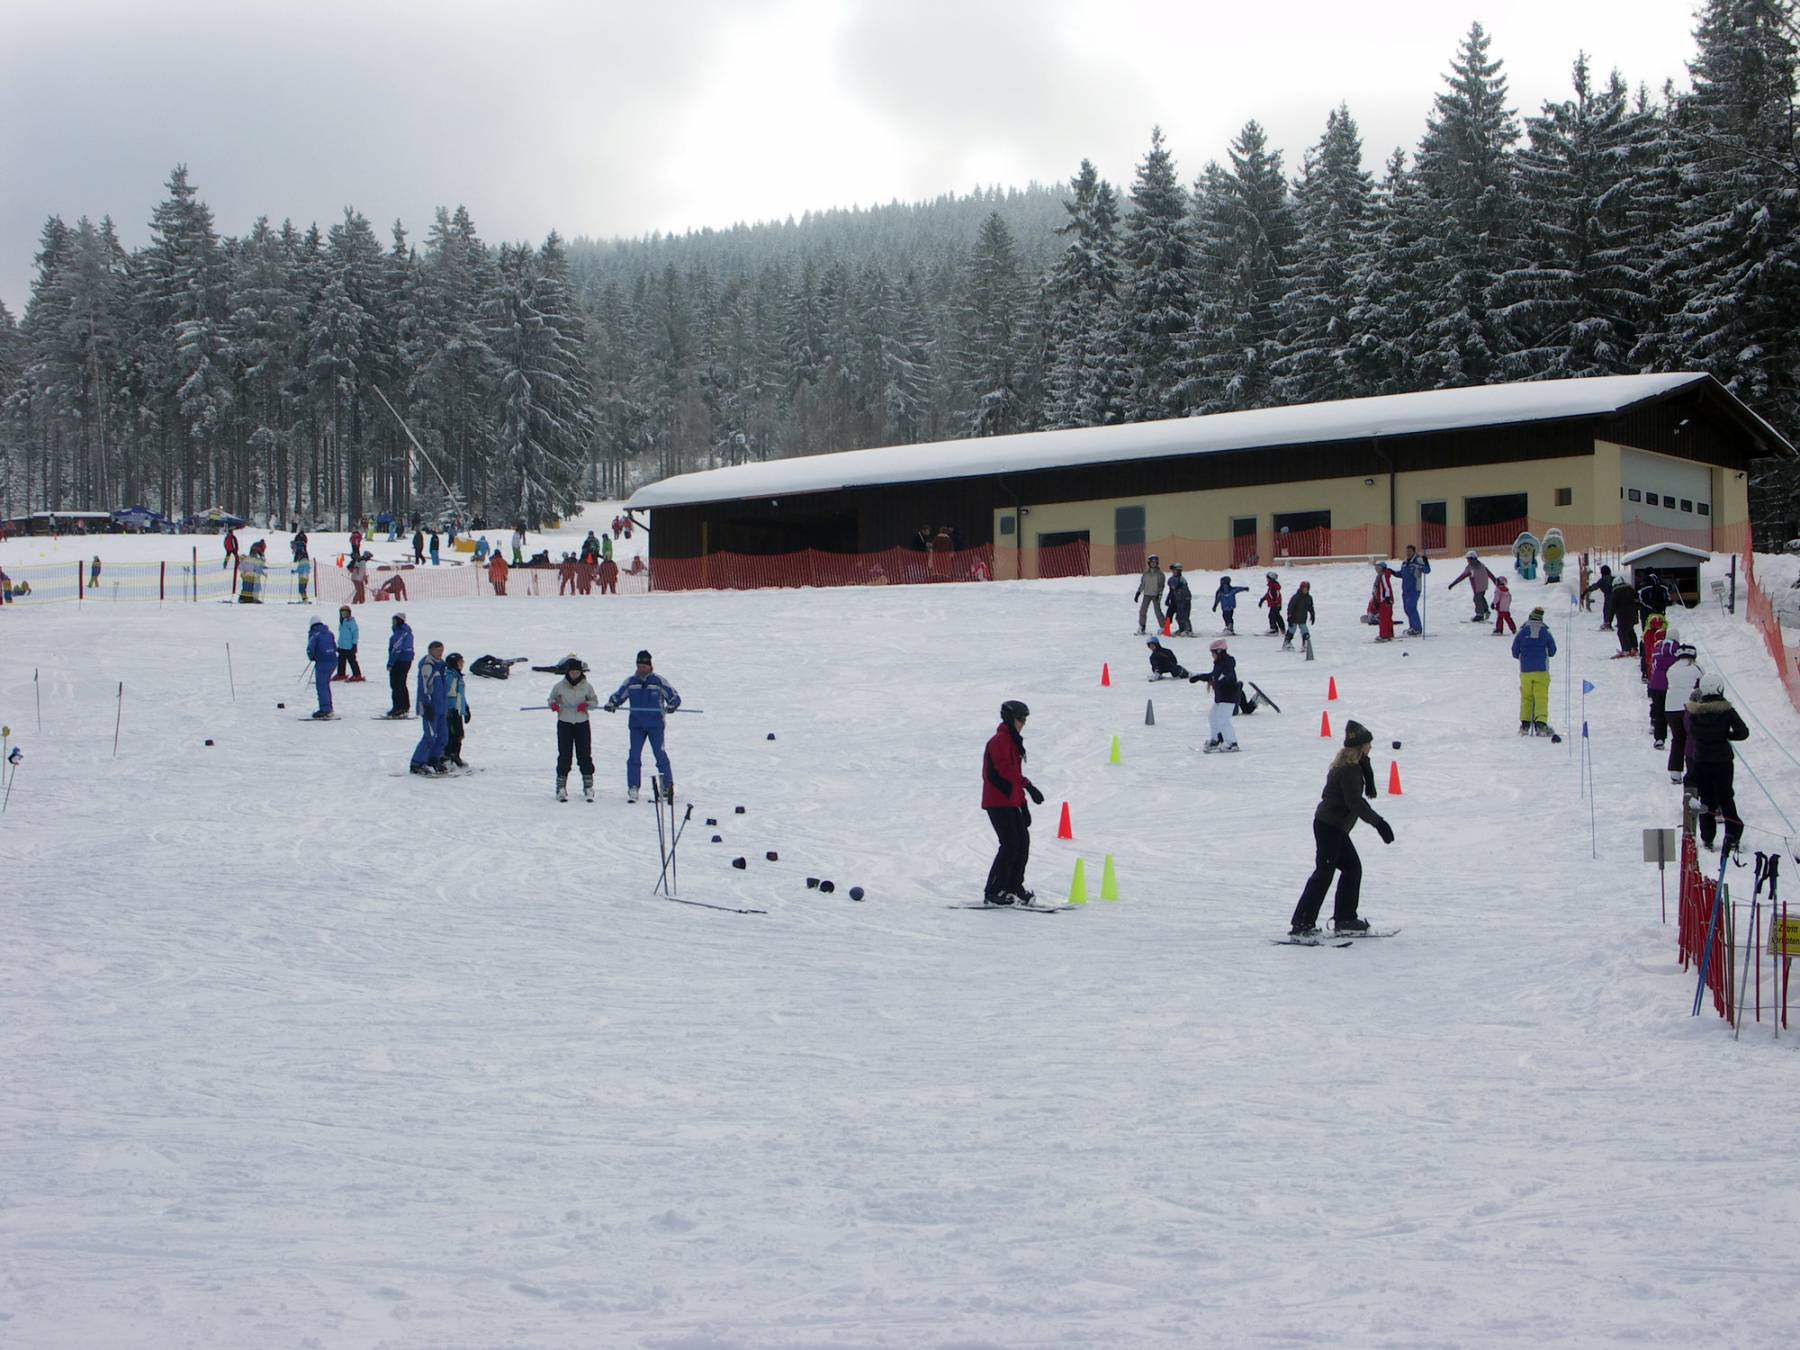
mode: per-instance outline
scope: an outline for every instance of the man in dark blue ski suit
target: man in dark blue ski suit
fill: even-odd
[[[1408,636],[1422,635],[1423,625],[1419,607],[1419,601],[1424,583],[1422,578],[1431,571],[1428,559],[1409,543],[1406,548],[1406,556],[1401,565],[1400,572],[1402,584],[1402,603],[1408,622]]]
[[[630,703],[629,724],[630,742],[627,759],[628,800],[637,801],[641,780],[641,756],[645,741],[649,740],[665,798],[674,801],[671,764],[664,748],[665,714],[679,708],[681,700],[677,690],[654,671],[650,652],[641,649],[637,655],[635,673],[624,681],[604,705],[608,713],[616,712],[621,705]]]
[[[337,646],[329,628],[320,620],[315,619],[310,626],[307,650],[312,662],[319,708],[313,715],[314,720],[324,720],[334,715],[330,685],[337,661]]]

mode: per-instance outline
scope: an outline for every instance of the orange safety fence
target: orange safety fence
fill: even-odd
[[[1748,622],[1760,631],[1776,669],[1777,676],[1796,711],[1800,713],[1800,645],[1791,650],[1785,644],[1779,619],[1771,600],[1758,583],[1755,576],[1754,555],[1746,529],[1744,578],[1746,586],[1745,616]]]

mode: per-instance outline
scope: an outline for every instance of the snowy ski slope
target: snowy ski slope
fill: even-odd
[[[378,723],[387,606],[361,607],[367,685],[337,687],[341,721],[304,725],[306,609],[281,605],[49,605],[0,609],[0,715],[25,753],[0,833],[8,941],[0,949],[0,1344],[23,1346],[796,1346],[1788,1344],[1793,1334],[1800,1172],[1794,1166],[1795,1038],[1694,1018],[1638,832],[1677,821],[1678,797],[1649,742],[1640,682],[1591,615],[1573,621],[1573,678],[1591,678],[1598,858],[1576,769],[1579,744],[1519,739],[1509,643],[1472,624],[1449,559],[1431,576],[1430,639],[1377,646],[1358,622],[1368,566],[1309,569],[1320,609],[1314,664],[1260,636],[1261,612],[1240,607],[1239,668],[1286,709],[1239,720],[1242,755],[1204,757],[1205,687],[1148,683],[1129,579],[407,604],[418,641],[545,662],[576,650],[609,692],[644,645],[693,709],[669,730],[678,786],[697,809],[680,849],[681,894],[769,913],[729,915],[653,900],[658,845],[649,806],[623,800],[624,718],[595,718],[600,801],[553,802],[551,722],[533,711],[552,679],[471,680],[470,779],[400,778],[419,725]],[[1346,950],[1273,947],[1311,863],[1309,821],[1332,749],[1318,721],[1370,725],[1381,784],[1397,758],[1405,793],[1376,802],[1399,835],[1389,849],[1363,828],[1364,915],[1403,934]],[[1028,770],[1044,792],[1028,880],[1047,898],[1113,854],[1123,899],[1042,918],[949,909],[979,894],[993,839],[978,807],[980,749],[1006,696],[1029,702]],[[1757,847],[1778,847],[1800,800],[1800,728],[1743,621],[1708,612],[1681,620],[1752,718],[1738,790]],[[0,544],[0,562],[91,554],[94,540]],[[1563,641],[1568,590],[1518,583],[1518,618],[1541,596]],[[106,559],[185,554],[186,541],[103,541]],[[1215,623],[1201,614],[1181,660],[1199,669]],[[1569,665],[1558,660],[1551,709],[1562,731]],[[1076,839],[1053,838],[1066,799]]]

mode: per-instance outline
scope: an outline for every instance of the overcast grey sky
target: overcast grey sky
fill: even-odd
[[[1566,95],[1574,56],[1586,49],[1599,79],[1616,67],[1633,83],[1686,85],[1695,0],[1230,0],[682,0],[678,3],[559,0],[315,0],[277,5],[255,0],[0,0],[0,298],[21,313],[44,218],[112,215],[127,247],[142,244],[170,168],[183,161],[223,234],[242,234],[259,214],[329,225],[351,204],[384,230],[397,216],[420,239],[436,206],[466,204],[487,240],[642,234],[796,215],[808,209],[921,198],[983,185],[1065,180],[1085,157],[1123,188],[1160,123],[1188,183],[1255,117],[1294,170],[1340,100],[1359,122],[1371,171],[1398,145],[1411,149],[1471,20],[1489,30],[1521,116]]]

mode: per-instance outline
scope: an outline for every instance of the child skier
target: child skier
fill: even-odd
[[[410,772],[424,776],[440,775],[447,771],[446,752],[448,732],[444,643],[435,639],[428,644],[426,656],[419,662],[416,677],[416,704],[422,727],[421,738],[413,753],[410,765]]]
[[[1221,579],[1215,593],[1212,609],[1222,613],[1226,634],[1235,635],[1234,618],[1237,594],[1248,592],[1249,586],[1232,586],[1230,576],[1225,574]]]
[[[1686,763],[1687,725],[1685,715],[1686,706],[1692,700],[1703,673],[1697,663],[1697,652],[1688,643],[1678,643],[1674,661],[1666,668],[1667,690],[1664,706],[1672,710],[1668,715],[1669,753],[1666,768],[1671,782],[1679,783],[1683,780]]]
[[[586,677],[587,669],[579,657],[571,654],[558,664],[563,676],[550,692],[547,703],[557,716],[557,753],[555,787],[556,801],[568,801],[567,782],[572,760],[578,763],[582,777],[584,799],[594,801],[594,767],[591,749],[591,727],[588,713],[599,703],[599,696]]]
[[[468,769],[460,753],[467,723],[473,719],[466,698],[464,659],[461,653],[450,653],[445,659],[445,700],[447,711],[447,737],[443,759],[460,769]]]
[[[336,672],[333,677],[333,682],[363,682],[363,677],[357,657],[357,649],[359,641],[359,630],[350,605],[341,605],[340,609],[338,630],[336,638],[337,662]]]
[[[1553,635],[1545,622],[1543,607],[1536,607],[1531,612],[1526,625],[1517,631],[1512,644],[1512,655],[1519,661],[1520,707],[1519,735],[1550,735],[1551,730],[1547,722],[1548,695],[1550,686],[1549,661],[1555,657],[1557,649]]]
[[[338,649],[329,629],[322,620],[315,619],[310,626],[307,650],[312,663],[319,708],[312,716],[314,720],[324,720],[333,717],[333,706],[330,685],[337,661]]]
[[[1354,720],[1347,722],[1343,746],[1331,762],[1321,800],[1314,814],[1315,866],[1302,891],[1291,918],[1290,936],[1310,937],[1318,933],[1317,918],[1334,871],[1338,874],[1333,926],[1340,933],[1368,932],[1370,925],[1358,915],[1362,864],[1349,835],[1359,818],[1372,826],[1387,845],[1395,839],[1391,826],[1367,804],[1364,793],[1364,762],[1373,737],[1369,730]]]
[[[639,796],[642,751],[646,739],[650,743],[666,800],[674,802],[674,787],[670,762],[664,748],[665,714],[680,708],[681,700],[677,690],[653,670],[651,652],[641,649],[637,654],[635,672],[622,683],[605,704],[606,711],[612,713],[628,701],[630,705],[629,725],[630,743],[627,759],[628,801],[636,802]]]
[[[1489,610],[1486,591],[1493,574],[1480,560],[1474,548],[1465,552],[1465,570],[1449,583],[1448,589],[1452,589],[1466,578],[1470,582],[1474,603],[1472,622],[1486,622]]]
[[[1165,579],[1156,554],[1150,554],[1134,597],[1139,607],[1138,634],[1145,634],[1147,611],[1154,611],[1158,631],[1163,627],[1164,621],[1162,601]]]
[[[1030,714],[1027,705],[1017,700],[1006,700],[1000,707],[1000,724],[983,751],[981,806],[988,816],[999,842],[984,888],[984,903],[1001,906],[1031,903],[1036,896],[1023,884],[1030,848],[1030,809],[1025,800],[1041,805],[1045,797],[1022,772],[1026,753],[1022,740],[1022,729]]]
[[[1423,622],[1419,604],[1424,584],[1424,578],[1431,570],[1429,560],[1417,551],[1416,546],[1409,544],[1406,548],[1406,556],[1401,565],[1402,593],[1402,603],[1408,622],[1407,636],[1420,636],[1423,632]]]
[[[1265,574],[1266,586],[1265,595],[1259,599],[1258,606],[1268,606],[1268,631],[1272,634],[1279,633],[1287,635],[1282,615],[1282,589],[1277,573],[1271,570]]]
[[[1209,717],[1211,734],[1203,753],[1236,752],[1240,749],[1233,722],[1242,691],[1237,676],[1235,659],[1229,655],[1225,638],[1217,638],[1208,645],[1213,661],[1213,670],[1190,675],[1190,682],[1207,682],[1211,687],[1214,700]]]
[[[1650,657],[1648,671],[1649,716],[1655,749],[1662,750],[1665,745],[1668,718],[1666,708],[1670,673],[1680,656],[1681,648],[1677,632],[1672,628],[1665,628]]]
[[[1394,640],[1393,610],[1394,606],[1392,575],[1385,560],[1377,558],[1371,561],[1375,574],[1370,603],[1370,610],[1375,616],[1378,628],[1377,642],[1386,642]]]
[[[1167,587],[1167,619],[1174,624],[1176,636],[1193,636],[1191,621],[1192,594],[1181,563],[1171,563]]]
[[[1730,742],[1748,740],[1749,730],[1740,715],[1725,697],[1723,677],[1712,673],[1702,676],[1685,710],[1687,753],[1687,784],[1689,792],[1700,801],[1702,808],[1699,824],[1703,846],[1712,849],[1717,817],[1724,817],[1725,824],[1722,846],[1726,854],[1735,851],[1744,826],[1738,817],[1734,797],[1734,756]]]
[[[1494,578],[1494,594],[1493,609],[1496,615],[1493,635],[1501,635],[1508,630],[1517,633],[1517,626],[1511,615],[1511,606],[1512,598],[1509,586],[1505,578],[1497,575]]]
[[[1302,648],[1308,660],[1312,659],[1310,636],[1310,624],[1316,620],[1316,612],[1308,581],[1302,581],[1288,603],[1287,612],[1287,632],[1282,646],[1284,651],[1291,648],[1297,634],[1302,640]]]
[[[1189,673],[1177,662],[1173,652],[1162,646],[1158,637],[1151,636],[1147,639],[1148,657],[1152,673],[1149,678],[1154,681],[1169,677],[1176,678],[1187,678]]]
[[[1651,612],[1644,625],[1640,641],[1638,654],[1641,679],[1648,685],[1651,673],[1651,657],[1667,630],[1667,620],[1665,614],[1658,612]]]

